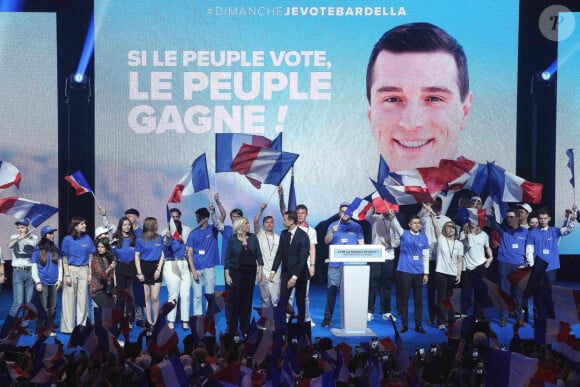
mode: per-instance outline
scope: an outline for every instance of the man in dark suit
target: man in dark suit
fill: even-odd
[[[283,224],[287,229],[283,230],[280,236],[279,246],[274,260],[269,279],[273,283],[275,274],[281,263],[282,266],[280,285],[280,300],[277,305],[287,305],[290,294],[293,288],[296,288],[295,297],[298,310],[298,326],[299,332],[303,332],[303,328],[305,317],[305,303],[307,282],[309,278],[309,273],[307,261],[309,255],[310,241],[307,233],[298,227],[297,228],[298,219],[295,211],[288,211],[284,213]]]

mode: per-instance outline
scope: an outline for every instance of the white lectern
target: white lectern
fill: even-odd
[[[369,262],[385,262],[385,249],[383,245],[330,245],[329,258],[329,262],[339,262],[343,263],[341,270],[342,275],[341,288],[341,328],[332,328],[331,331],[335,336],[377,336],[367,326],[368,299],[369,289],[369,279],[370,267],[366,264]]]

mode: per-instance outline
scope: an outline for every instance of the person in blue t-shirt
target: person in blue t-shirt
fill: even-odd
[[[198,227],[191,231],[186,242],[186,250],[188,262],[193,276],[193,292],[194,296],[193,305],[194,316],[203,315],[202,296],[204,292],[207,303],[207,315],[213,317],[214,293],[216,278],[215,266],[219,264],[219,254],[217,242],[217,233],[223,230],[223,224],[217,219],[212,205],[212,217],[213,225],[209,223],[210,211],[206,208],[199,208],[195,213]]]
[[[135,248],[136,238],[133,228],[132,223],[128,217],[122,217],[119,221],[116,233],[114,235],[114,239],[111,244],[112,250],[116,258],[117,264],[115,267],[115,273],[117,293],[116,307],[122,311],[123,315],[128,317],[129,321],[132,322],[134,314],[134,294],[133,287],[136,275],[135,260]]]
[[[421,221],[419,217],[415,215],[409,216],[409,230],[404,230],[399,223],[394,213],[390,210],[389,215],[394,232],[400,236],[400,252],[399,261],[397,267],[397,285],[396,300],[397,312],[401,316],[402,324],[401,333],[408,331],[408,303],[410,290],[413,289],[414,305],[415,332],[425,333],[422,323],[422,286],[428,283],[429,277],[429,243],[425,234],[421,232]]]
[[[508,209],[506,213],[504,225],[500,225],[495,221],[495,217],[490,217],[492,229],[500,234],[500,242],[498,252],[498,268],[500,280],[500,288],[505,292],[511,295],[516,303],[516,308],[515,312],[517,325],[524,326],[522,311],[522,292],[516,287],[511,285],[507,278],[508,274],[515,272],[520,268],[524,266],[525,260],[525,246],[528,230],[520,225],[520,216],[516,209]],[[502,327],[506,326],[506,314],[504,309],[500,309],[499,314],[500,321],[499,325]]]
[[[350,203],[342,203],[339,207],[339,220],[335,221],[329,225],[326,235],[324,239],[326,244],[333,245],[345,245],[364,244],[364,237],[362,227],[357,223],[352,221],[351,216],[344,214]],[[336,296],[341,285],[341,263],[334,262],[330,262],[328,269],[327,292],[324,317],[321,326],[324,327],[332,325],[332,318],[336,301]]]
[[[143,223],[143,233],[136,239],[135,254],[135,264],[137,272],[137,278],[143,285],[145,300],[145,317],[148,324],[153,326],[158,316],[160,303],[159,298],[160,289],[162,280],[161,275],[164,262],[163,246],[162,237],[157,233],[158,229],[158,224],[156,218],[150,217],[146,217]]]
[[[91,237],[85,233],[87,226],[84,219],[79,217],[73,217],[69,227],[69,234],[63,239],[61,247],[63,263],[64,284],[62,298],[62,310],[60,327],[61,333],[71,333],[76,325],[85,325],[88,314],[88,306],[89,264],[95,251],[95,246]]]
[[[46,314],[46,319],[38,319],[36,328],[38,334],[47,329],[52,331],[55,327],[55,319],[57,303],[58,290],[62,283],[62,263],[60,251],[54,244],[54,233],[58,230],[45,225],[41,231],[41,239],[37,248],[32,255],[32,277],[36,285],[36,291],[38,292],[40,303]]]
[[[577,214],[577,208],[574,204],[565,226],[561,228],[552,227],[548,226],[551,219],[547,208],[542,208],[538,212],[539,227],[529,231],[526,241],[526,260],[529,265],[533,267],[524,296],[528,297],[533,294],[536,307],[537,305],[538,319],[554,318],[554,307],[552,299],[552,286],[556,279],[557,270],[560,266],[558,243],[560,237],[570,234],[574,227]]]

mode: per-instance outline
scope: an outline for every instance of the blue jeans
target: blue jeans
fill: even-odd
[[[205,268],[197,271],[199,277],[198,281],[192,280],[193,290],[193,308],[194,316],[203,315],[202,299],[203,295],[203,290],[205,294],[213,294],[214,292],[216,280],[216,274],[215,267]]]
[[[20,308],[31,302],[35,286],[34,282],[31,275],[31,270],[22,270],[13,266],[13,302],[9,312],[9,315],[13,317],[17,317]],[[23,321],[23,326],[28,326],[28,320]]]

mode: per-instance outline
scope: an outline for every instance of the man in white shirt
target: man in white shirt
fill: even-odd
[[[260,227],[260,219],[267,204],[263,202],[260,208],[254,219],[254,230],[257,236],[259,243],[263,261],[264,261],[262,279],[259,283],[259,287],[262,301],[262,307],[276,307],[277,305],[280,292],[280,268],[276,273],[272,282],[269,281],[269,277],[279,244],[279,235],[273,232],[275,224],[273,216],[265,216],[262,221],[263,228]]]

